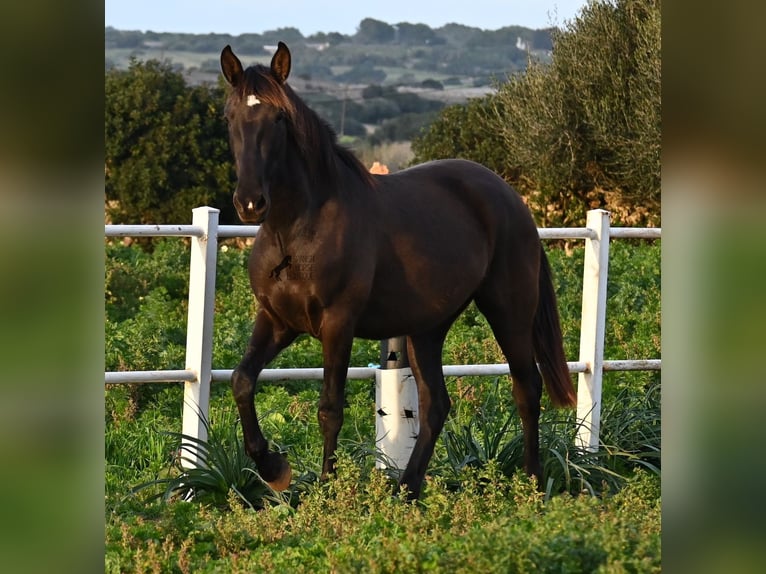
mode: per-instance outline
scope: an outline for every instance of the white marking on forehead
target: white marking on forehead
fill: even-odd
[[[246,105],[250,107],[251,107],[261,103],[261,102],[257,97],[255,94],[250,94],[247,96]]]

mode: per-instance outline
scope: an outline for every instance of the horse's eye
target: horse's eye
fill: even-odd
[[[280,109],[276,117],[276,122],[280,122],[284,120],[286,117],[286,113],[284,109]]]

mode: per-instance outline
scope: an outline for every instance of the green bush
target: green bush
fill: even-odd
[[[491,100],[487,98],[474,98],[463,104],[453,105],[445,108],[429,125],[426,130],[413,139],[412,148],[415,155],[413,163],[419,163],[433,159],[450,158],[459,158],[472,160],[482,164],[496,172],[508,181],[513,181],[514,173],[511,169],[512,159],[505,148],[500,131],[496,129],[490,129],[489,123],[492,119]]]
[[[614,221],[632,225],[660,224],[661,81],[660,0],[603,0],[588,3],[565,29],[555,31],[551,62],[530,61],[524,73],[511,76],[498,86],[498,92],[467,104],[464,110],[449,107],[424,135],[413,142],[416,162],[447,157],[464,157],[483,163],[501,175],[524,195],[539,225],[546,227],[580,225],[588,208],[603,207],[613,213]]]
[[[208,204],[221,210],[221,222],[236,223],[236,215],[231,200],[234,172],[225,123],[221,118],[224,93],[220,86],[187,86],[182,74],[174,70],[168,62],[163,63],[153,60],[142,62],[133,60],[128,70],[107,70],[105,77],[105,193],[107,201],[107,214],[113,223],[175,223],[189,221],[192,208]]]

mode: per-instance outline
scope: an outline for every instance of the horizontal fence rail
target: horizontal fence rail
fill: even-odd
[[[174,237],[201,237],[205,235],[205,229],[199,226],[191,225],[105,225],[105,236],[110,237]]]
[[[110,385],[130,383],[192,382],[196,380],[196,374],[190,370],[158,370],[154,371],[129,371],[105,372],[105,384]],[[450,365],[443,366],[443,372],[445,376],[459,377],[468,376],[506,376],[510,374],[509,364],[505,363],[492,364]],[[323,376],[323,368],[286,368],[262,369],[258,380],[271,381],[308,380],[321,380]],[[604,360],[603,371],[644,371],[661,370],[661,359],[648,359],[646,360]],[[357,380],[374,379],[379,367],[350,367],[346,378]],[[211,382],[230,382],[234,369],[213,370],[211,374]],[[568,362],[568,371],[573,374],[584,373],[589,370],[586,362]]]
[[[148,237],[152,236],[163,237],[201,237],[205,235],[205,230],[201,227],[193,225],[105,225],[105,237]],[[585,228],[539,228],[538,233],[541,239],[595,239],[596,233],[591,229]],[[630,228],[610,227],[610,238],[615,239],[635,238],[640,239],[661,239],[661,228]],[[241,237],[255,237],[260,229],[259,225],[219,225],[217,235],[218,239]]]
[[[217,245],[219,239],[257,236],[258,225],[218,225],[218,210],[207,207],[193,209],[193,225],[105,225],[105,237],[188,237],[192,239],[191,250],[186,370],[170,370],[105,372],[105,384],[182,382],[185,386],[184,399],[183,434],[206,441],[207,432],[198,414],[208,415],[210,383],[230,381],[233,369],[212,370],[212,333]],[[580,349],[579,360],[568,362],[569,372],[578,374],[577,446],[595,451],[598,447],[601,400],[601,384],[603,372],[647,370],[661,370],[661,359],[604,360],[603,353],[605,330],[606,296],[610,239],[661,239],[661,228],[610,228],[608,212],[601,210],[588,211],[586,228],[542,228],[538,230],[541,239],[585,239]],[[509,376],[509,364],[475,364],[471,365],[444,365],[444,376]],[[322,380],[323,368],[263,369],[258,380]],[[348,379],[376,379],[381,369],[373,367],[349,367]],[[193,466],[199,461],[191,460],[186,463]]]

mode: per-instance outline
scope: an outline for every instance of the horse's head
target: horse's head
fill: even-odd
[[[291,65],[291,55],[286,45],[281,41],[269,67],[253,66],[244,70],[240,61],[227,44],[221,54],[221,66],[224,77],[232,88],[225,106],[231,148],[234,156],[238,181],[233,200],[239,216],[244,223],[262,223],[268,215],[272,202],[270,187],[278,173],[279,169],[284,167],[287,152],[289,100],[284,89]]]

